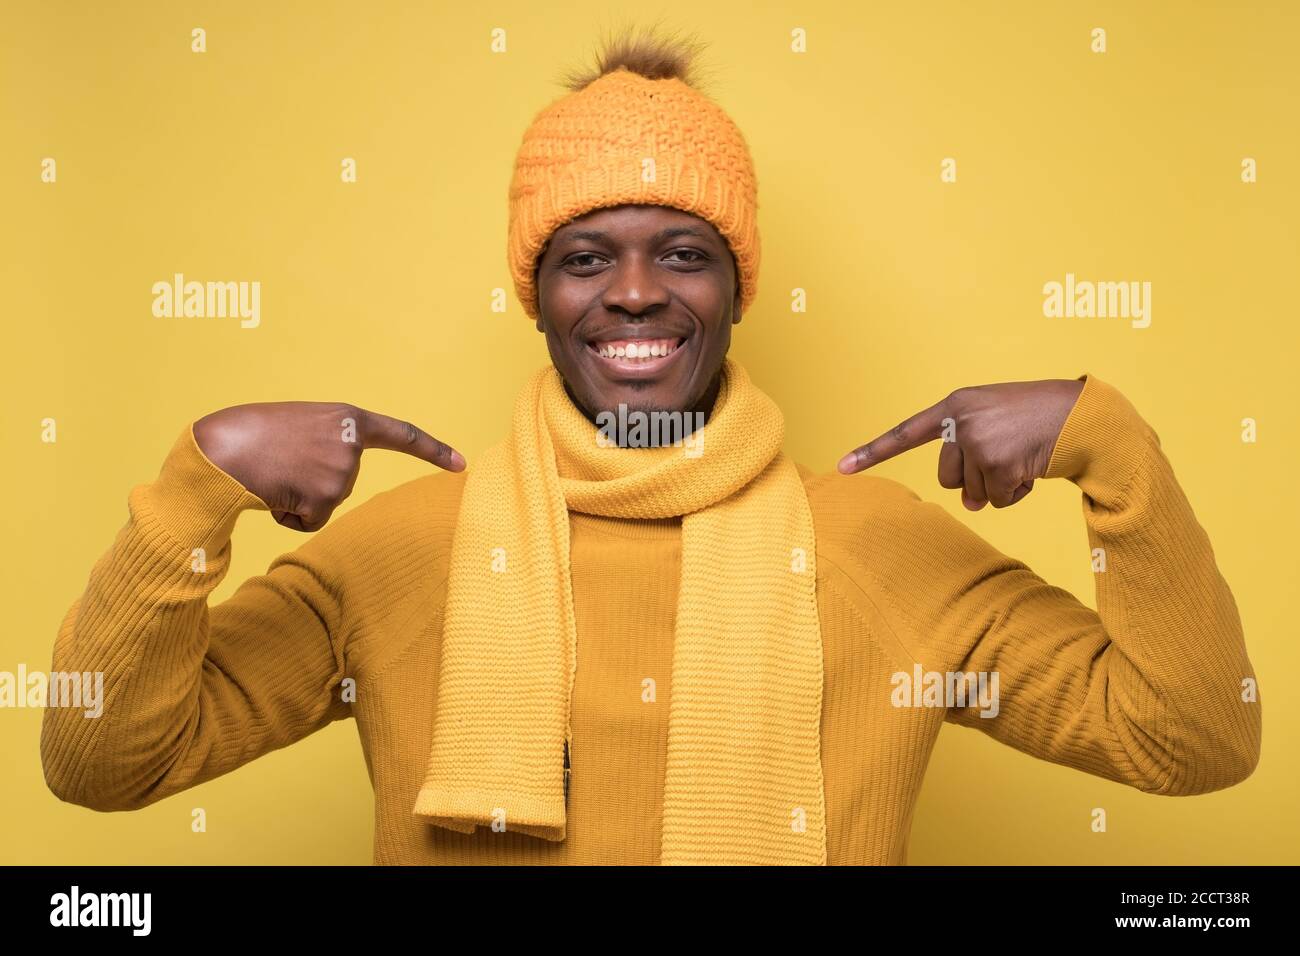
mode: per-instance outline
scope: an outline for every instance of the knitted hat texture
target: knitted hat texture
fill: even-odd
[[[748,147],[739,129],[715,102],[677,77],[650,79],[621,66],[541,109],[523,135],[509,191],[508,259],[517,295],[530,319],[539,316],[535,278],[536,259],[554,230],[593,209],[626,204],[651,204],[678,208],[711,222],[728,243],[737,263],[742,311],[754,300],[760,255],[756,179]]]

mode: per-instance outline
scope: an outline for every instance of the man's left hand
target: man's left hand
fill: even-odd
[[[837,467],[842,474],[856,474],[897,455],[937,439],[943,439],[938,465],[939,484],[948,489],[962,488],[963,505],[976,512],[991,502],[995,508],[1007,507],[1023,499],[1046,472],[1062,428],[1085,384],[1079,380],[1059,379],[994,384],[959,388],[937,403],[907,419],[883,435],[845,455]]]

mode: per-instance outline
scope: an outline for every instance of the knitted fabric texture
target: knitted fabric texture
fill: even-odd
[[[690,212],[712,223],[728,242],[736,261],[744,311],[756,295],[760,250],[757,222],[757,185],[751,157],[741,131],[716,103],[678,78],[652,80],[622,67],[561,98],[539,112],[522,138],[509,191],[508,259],[517,295],[530,319],[539,316],[534,274],[537,256],[556,228],[594,209],[624,204],[664,205]]]
[[[373,862],[404,865],[659,865],[681,564],[681,519],[633,520],[570,512],[571,576],[581,649],[572,707],[575,756],[563,842],[510,830],[467,834],[432,825],[410,811],[426,775],[436,713],[448,572],[463,490],[476,464],[458,474],[436,469],[358,503],[217,601],[239,549],[254,550],[235,523],[266,522],[267,505],[205,457],[186,423],[155,479],[131,489],[127,519],[97,559],[58,628],[51,671],[104,674],[104,718],[87,720],[80,707],[44,708],[40,755],[46,780],[57,798],[99,811],[134,810],[188,793],[202,801],[209,782],[346,720],[355,728],[374,789]],[[822,731],[828,865],[905,865],[927,767],[940,741],[955,749],[996,741],[1030,756],[1154,795],[1189,796],[1227,788],[1250,776],[1260,758],[1263,699],[1242,700],[1242,679],[1255,676],[1235,598],[1155,432],[1116,386],[1089,375],[1044,474],[1078,510],[1081,560],[1102,548],[1111,571],[1091,575],[1096,611],[983,539],[947,508],[877,474],[818,474],[799,466],[816,531],[816,594],[825,665]],[[997,719],[985,719],[978,707],[894,707],[894,677],[920,663],[925,672],[999,673],[1001,692]],[[282,813],[294,813],[317,787],[341,787],[337,780],[307,782],[285,795],[257,791],[274,767],[253,768],[221,785]],[[303,842],[294,863],[360,862],[361,851],[335,839],[336,816],[321,818],[320,839]],[[285,851],[251,842],[230,852],[286,863]],[[944,842],[943,859],[966,862],[970,848]],[[206,572],[195,574],[193,548],[206,551]],[[645,679],[655,679],[655,700],[644,697]],[[1081,793],[1100,785],[1076,775]],[[333,726],[335,747],[351,735]]]
[[[463,834],[493,823],[553,841],[566,838],[564,759],[567,746],[574,773],[581,773],[583,754],[571,748],[570,707],[574,675],[582,656],[571,591],[568,511],[638,520],[682,516],[682,565],[674,641],[662,831],[663,864],[825,864],[826,836],[820,745],[823,656],[815,586],[815,545],[811,512],[796,466],[782,451],[784,416],[734,359],[727,358],[714,411],[691,445],[634,448],[598,443],[597,429],[570,400],[553,365],[540,369],[518,396],[510,438],[486,452],[468,472],[453,544],[430,762],[413,812]]]

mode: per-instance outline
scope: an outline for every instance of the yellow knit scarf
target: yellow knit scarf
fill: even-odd
[[[634,520],[682,516],[682,561],[672,667],[661,851],[662,864],[825,864],[825,814],[820,749],[823,660],[815,590],[815,549],[812,519],[801,478],[782,449],[784,423],[781,411],[729,357],[710,419],[689,445],[632,448],[600,443],[597,429],[570,400],[554,366],[539,368],[517,398],[510,437],[484,454],[468,472],[452,548],[431,755],[414,813],[459,833],[493,825],[558,842],[566,837],[566,754],[575,775],[583,772],[581,741],[571,741],[570,706],[574,675],[581,660],[569,571],[569,510]]]

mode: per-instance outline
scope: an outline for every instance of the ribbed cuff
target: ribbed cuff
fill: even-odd
[[[206,457],[195,440],[191,423],[183,429],[164,461],[157,480],[137,489],[152,516],[181,544],[197,547],[227,540],[232,533],[239,513],[245,510],[271,510],[266,503]]]
[[[1093,499],[1104,501],[1122,496],[1146,455],[1159,446],[1158,436],[1121,392],[1088,372],[1078,377],[1085,385],[1061,430],[1044,478],[1064,477],[1074,482]]]

